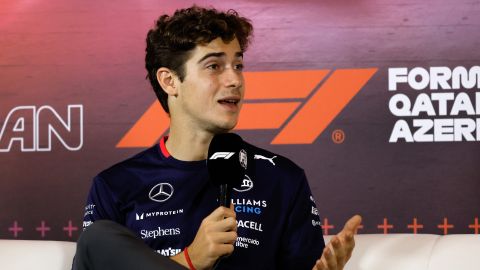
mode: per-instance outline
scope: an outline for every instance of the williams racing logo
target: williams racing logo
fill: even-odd
[[[433,67],[427,68],[417,67],[410,69],[405,67],[397,68],[389,68],[388,75],[389,91],[393,94],[389,101],[389,110],[397,119],[394,125],[389,139],[389,143],[406,142],[410,143],[417,142],[446,142],[479,141],[480,137],[480,118],[476,118],[480,112],[480,66],[474,66],[469,69],[459,66],[452,69],[445,67]]]

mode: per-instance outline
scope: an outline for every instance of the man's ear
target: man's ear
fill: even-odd
[[[165,67],[162,67],[157,70],[156,74],[157,80],[159,83],[162,89],[170,96],[178,96],[178,93],[176,85],[176,81],[177,77],[173,71]]]

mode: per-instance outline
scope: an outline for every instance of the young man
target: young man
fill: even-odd
[[[173,16],[162,15],[147,36],[146,63],[148,77],[161,104],[171,119],[169,136],[162,138],[159,144],[100,173],[94,180],[88,199],[84,222],[86,230],[79,241],[77,260],[78,269],[95,268],[95,262],[88,261],[96,252],[90,251],[95,241],[114,230],[114,243],[106,246],[113,248],[122,246],[123,253],[117,255],[115,260],[126,261],[153,261],[152,266],[161,255],[143,251],[145,246],[137,243],[125,245],[133,252],[124,250],[121,238],[130,238],[123,227],[97,221],[103,219],[111,220],[126,227],[151,248],[190,269],[322,269],[342,269],[351,254],[354,244],[353,236],[360,222],[358,215],[348,221],[344,229],[325,248],[318,213],[303,170],[287,159],[248,144],[244,147],[250,155],[255,157],[253,167],[245,176],[242,184],[233,190],[231,208],[218,207],[217,196],[218,190],[209,180],[206,163],[208,148],[214,135],[231,131],[237,123],[244,96],[243,55],[248,45],[252,30],[250,22],[233,11],[224,12],[195,7],[177,10]],[[104,265],[108,265],[108,256],[101,255]]]

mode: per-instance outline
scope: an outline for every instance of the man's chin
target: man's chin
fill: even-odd
[[[233,123],[222,123],[221,125],[217,125],[212,129],[212,133],[217,134],[223,133],[227,133],[233,130],[235,127],[237,123],[236,121]]]

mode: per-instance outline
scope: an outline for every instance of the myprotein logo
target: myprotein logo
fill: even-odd
[[[175,215],[179,214],[183,214],[184,210],[182,209],[178,209],[174,210],[156,211],[141,213],[142,214],[136,213],[135,216],[137,221],[147,219],[152,217],[167,216]]]
[[[377,71],[377,68],[359,69],[317,70],[293,71],[251,72],[244,72],[246,88],[245,100],[236,130],[258,130],[271,129],[279,131],[270,144],[312,144]],[[140,147],[147,147],[155,144],[158,140],[167,130],[169,126],[169,118],[160,106],[159,102],[155,101],[117,144],[117,148]]]
[[[7,115],[0,129],[0,152],[9,152],[18,149],[22,152],[45,152],[52,151],[52,146],[58,143],[66,149],[70,151],[77,151],[81,149],[83,145],[83,105],[68,105],[67,110],[63,109],[60,110],[48,105],[42,106],[19,106],[11,109]]]

